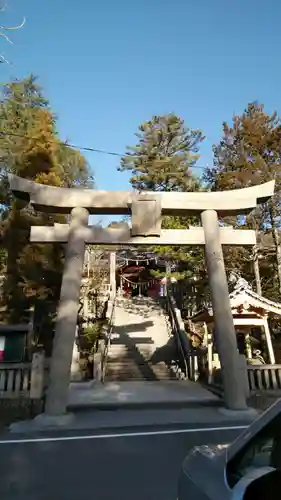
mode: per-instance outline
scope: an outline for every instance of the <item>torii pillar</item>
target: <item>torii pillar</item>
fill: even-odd
[[[81,283],[83,275],[83,271],[85,251],[85,241],[82,230],[88,226],[88,218],[89,212],[85,208],[77,207],[71,211],[68,242],[66,248],[64,270],[62,280],[59,305],[57,312],[55,334],[53,343],[48,392],[46,400],[45,413],[52,415],[59,415],[65,412],[67,405],[68,392],[64,388],[69,385],[71,366],[78,314]],[[71,337],[72,347],[70,342]]]
[[[70,370],[78,309],[85,250],[85,244],[118,245],[172,245],[181,246],[198,245],[205,246],[206,262],[208,271],[219,354],[222,371],[226,407],[231,410],[243,410],[247,408],[246,401],[245,378],[241,373],[235,332],[231,310],[222,250],[222,245],[254,246],[256,242],[255,232],[247,230],[235,230],[229,227],[221,228],[218,223],[218,217],[229,215],[235,216],[249,212],[259,203],[267,201],[274,194],[274,181],[248,188],[233,191],[188,193],[184,192],[149,192],[145,193],[125,192],[113,192],[90,190],[61,188],[46,186],[14,176],[9,177],[11,189],[17,197],[29,201],[35,209],[52,213],[71,214],[70,225],[36,226],[31,228],[30,241],[36,243],[58,242],[67,244],[65,267],[63,277],[50,372],[50,385],[47,393],[46,412],[47,416],[57,416],[66,413]],[[88,225],[88,214],[132,215],[132,228],[106,229]],[[184,230],[161,230],[161,214],[166,215],[201,215],[202,227],[188,228]]]
[[[116,294],[116,252],[110,252],[110,284],[111,294],[113,298]]]
[[[224,386],[224,396],[226,407],[232,410],[243,410],[247,408],[246,399],[245,395],[247,391],[242,391],[245,379],[241,374],[239,363],[239,355],[237,347],[237,340],[229,298],[228,284],[225,269],[221,242],[220,238],[217,212],[213,210],[207,210],[201,213],[201,218],[205,236],[205,253],[214,318],[218,351],[222,369]]]

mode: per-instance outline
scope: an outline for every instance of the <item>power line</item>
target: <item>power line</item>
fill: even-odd
[[[101,154],[123,158],[128,157],[126,158],[131,158],[132,156],[128,154],[122,154],[118,152],[110,151],[105,150],[86,146],[80,146],[73,144],[61,141],[53,141],[65,147],[67,147],[81,151],[91,152]],[[34,137],[21,134],[6,132],[0,132],[0,136],[5,137],[15,137],[37,141],[41,141],[41,139]],[[206,166],[195,165],[190,167],[191,169],[195,168],[200,169],[205,169]],[[170,157],[163,157],[163,159]],[[174,172],[169,172],[172,174]]]

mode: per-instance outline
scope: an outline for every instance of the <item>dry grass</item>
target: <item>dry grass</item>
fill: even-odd
[[[43,411],[43,400],[32,400],[25,398],[21,399],[0,399],[0,432],[3,432],[11,423],[22,420],[26,420],[34,417]]]

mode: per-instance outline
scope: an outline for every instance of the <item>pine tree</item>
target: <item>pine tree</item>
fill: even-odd
[[[275,195],[268,203],[264,204],[249,215],[244,221],[240,218],[235,221],[241,228],[242,223],[255,230],[258,235],[267,231],[271,231],[275,249],[277,268],[276,268],[279,285],[279,293],[281,293],[281,249],[279,236],[280,228],[280,189],[281,157],[281,122],[276,112],[269,116],[265,111],[263,105],[255,102],[250,104],[241,116],[234,116],[231,126],[223,122],[223,137],[219,144],[213,147],[214,155],[214,167],[205,171],[205,180],[212,190],[222,190],[242,188],[259,184],[275,179],[276,184]]]
[[[138,144],[128,148],[126,155],[122,158],[119,170],[132,172],[132,176],[130,182],[133,188],[139,191],[149,190],[160,191],[191,191],[198,186],[198,179],[192,176],[192,169],[199,157],[198,152],[200,144],[204,138],[201,131],[188,129],[184,126],[184,121],[174,114],[159,116],[155,116],[149,121],[140,125],[137,133],[135,134],[138,139]]]
[[[165,192],[174,191],[192,191],[200,189],[200,179],[192,175],[192,168],[200,157],[198,153],[201,142],[205,139],[200,130],[188,129],[181,118],[173,114],[155,116],[149,121],[140,125],[136,135],[138,142],[135,146],[129,147],[121,162],[119,171],[128,171],[132,173],[130,180],[132,187],[139,191],[161,191]],[[195,248],[173,247],[154,247],[153,250],[171,263],[175,264],[178,270],[177,272],[168,271],[167,275],[182,279],[195,274],[198,269],[199,271],[202,253]],[[194,225],[198,223],[194,218],[165,216],[162,220],[162,228],[186,229],[190,224]]]

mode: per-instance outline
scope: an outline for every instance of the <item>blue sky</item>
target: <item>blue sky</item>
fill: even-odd
[[[280,92],[281,70],[281,0],[238,0],[231,2],[220,0],[132,0],[66,0],[8,0],[8,11],[0,16],[2,24],[17,24],[25,14],[27,21],[23,29],[10,35],[15,45],[10,45],[0,38],[1,52],[14,63],[14,67],[1,65],[1,80],[5,81],[13,76],[22,77],[32,72],[37,75],[59,119],[60,137],[76,144],[124,153],[126,145],[134,143],[134,134],[139,124],[153,115],[174,112],[184,118],[187,126],[202,129],[207,138],[202,147],[200,165],[210,164],[212,160],[212,144],[220,139],[222,121],[229,121],[234,113],[241,113],[249,101],[258,100],[265,104],[267,111],[281,111]],[[89,152],[87,157],[94,171],[99,189],[128,189],[128,175],[117,172],[118,158]]]

